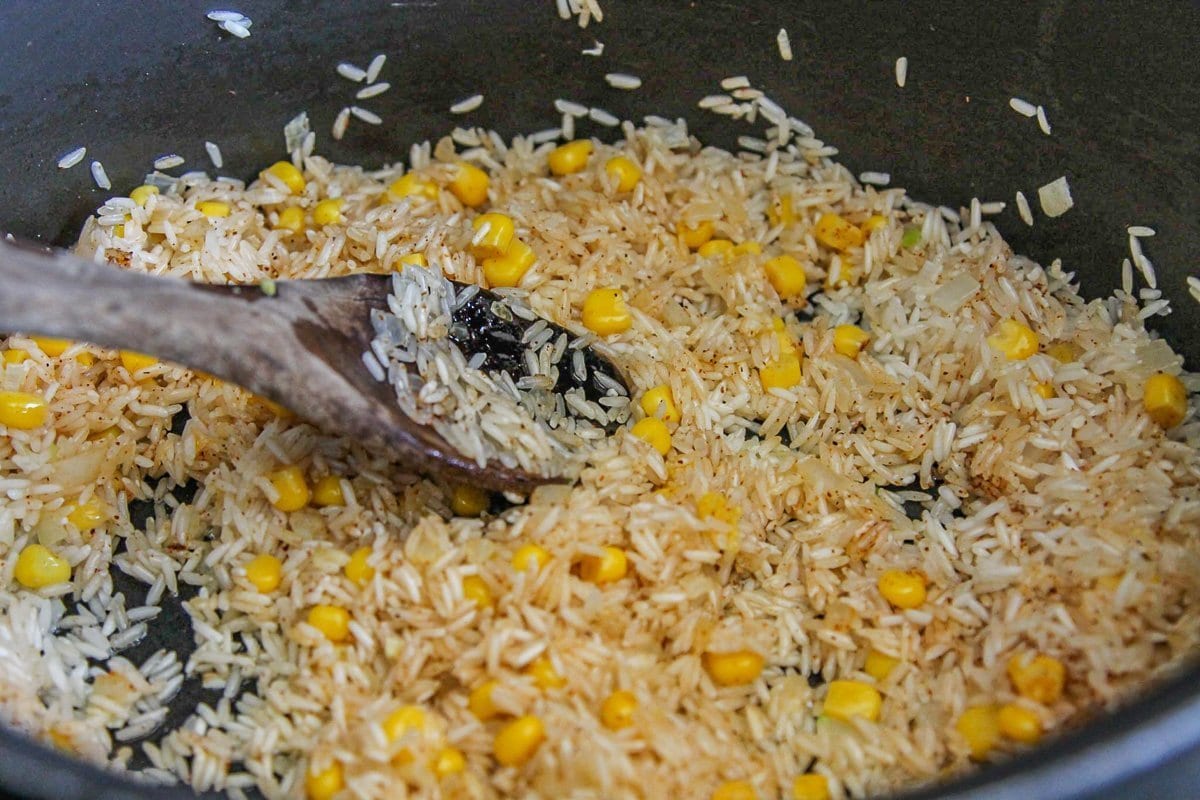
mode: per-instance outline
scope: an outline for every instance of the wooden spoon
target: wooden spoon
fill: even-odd
[[[361,361],[374,336],[369,311],[385,307],[392,287],[391,275],[363,274],[330,279],[278,281],[268,286],[210,285],[133,273],[80,258],[69,253],[9,241],[0,243],[0,331],[43,334],[142,352],[212,374],[275,401],[329,433],[347,436],[378,452],[387,453],[410,470],[500,490],[524,491],[562,478],[533,474],[492,462],[483,467],[453,449],[436,430],[416,423],[399,410],[392,386],[374,379]],[[522,375],[521,332],[534,322],[499,318],[489,310],[497,297],[483,289],[455,315],[456,327],[467,332],[454,340],[467,358],[486,347],[490,363],[504,363],[516,380]],[[616,368],[591,349],[584,352],[589,367],[624,385]],[[482,328],[507,332],[502,337],[477,335]],[[598,396],[595,387],[585,387],[589,396]],[[565,364],[559,373],[572,373]]]

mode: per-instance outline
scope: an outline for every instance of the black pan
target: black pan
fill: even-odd
[[[1090,297],[1106,295],[1118,284],[1128,224],[1151,224],[1159,233],[1147,246],[1175,312],[1156,326],[1195,367],[1200,357],[1200,306],[1188,296],[1185,280],[1200,251],[1200,216],[1195,189],[1200,173],[1200,64],[1194,51],[1200,4],[1177,2],[841,2],[603,0],[605,20],[584,30],[558,19],[551,0],[358,2],[260,1],[228,5],[177,0],[7,1],[0,4],[0,230],[61,245],[69,245],[86,215],[108,195],[93,187],[85,164],[65,172],[54,167],[59,156],[79,143],[104,162],[118,192],[140,183],[154,156],[177,151],[193,165],[206,165],[204,139],[221,144],[228,174],[246,178],[283,153],[282,124],[306,109],[320,138],[318,151],[338,161],[375,165],[403,158],[410,142],[441,134],[460,121],[446,111],[452,103],[479,90],[487,101],[466,120],[510,135],[557,125],[552,99],[565,96],[635,120],[648,113],[686,117],[703,141],[728,147],[748,129],[696,110],[696,102],[728,75],[745,74],[842,151],[840,157],[852,170],[885,170],[920,199],[958,207],[973,197],[1010,202],[996,222],[1015,248],[1045,263],[1061,257]],[[1200,798],[1200,668],[1194,664],[1149,693],[1026,756],[918,796],[950,798]],[[0,726],[0,788],[16,796],[59,800],[187,795],[136,785],[66,758]],[[339,60],[365,61],[386,51],[392,91],[370,102],[386,121],[377,128],[357,123],[341,143],[327,137],[335,113],[351,96],[350,84],[333,74]],[[1024,226],[1011,199],[1062,175],[1068,175],[1077,206],[1065,216]],[[182,611],[168,602],[141,654],[165,646],[188,652],[192,638]],[[253,17],[252,37],[243,41],[218,31],[205,12],[230,6]],[[1006,106],[1012,95],[1045,104],[1054,133],[1048,138]],[[632,72],[646,80],[637,92],[617,92],[602,80],[608,71]],[[789,29],[796,60],[783,63],[773,41],[780,26]],[[176,725],[204,693],[191,686],[173,704]],[[892,68],[899,55],[910,61],[907,88],[897,88]],[[600,59],[580,54],[598,38],[606,47]]]

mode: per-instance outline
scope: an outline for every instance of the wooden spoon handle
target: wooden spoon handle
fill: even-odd
[[[103,346],[141,351],[235,380],[236,364],[245,360],[256,341],[247,341],[242,330],[248,327],[270,327],[270,320],[253,321],[257,315],[247,313],[254,296],[262,296],[257,288],[208,287],[173,278],[142,275],[83,260],[67,252],[5,242],[0,243],[0,331],[48,335],[85,341]]]

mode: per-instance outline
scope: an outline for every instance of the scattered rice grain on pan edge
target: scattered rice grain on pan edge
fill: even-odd
[[[0,364],[0,390],[35,392],[47,400],[49,424],[0,435],[0,546],[8,589],[0,593],[0,708],[32,734],[96,761],[123,764],[134,747],[149,755],[152,780],[179,776],[196,788],[299,797],[311,771],[369,797],[387,796],[401,778],[420,796],[708,796],[725,781],[749,780],[762,796],[785,796],[800,773],[824,775],[833,798],[857,797],[967,769],[971,747],[960,732],[967,710],[1014,703],[1049,734],[1155,678],[1197,647],[1198,424],[1189,417],[1166,433],[1142,409],[1150,376],[1181,373],[1181,358],[1145,330],[1134,297],[1082,301],[1057,263],[1044,268],[1012,253],[981,214],[922,205],[895,189],[862,186],[813,139],[800,159],[766,140],[745,158],[693,147],[683,126],[660,119],[616,146],[597,142],[583,171],[544,181],[548,144],[481,136],[471,157],[491,175],[491,210],[509,214],[537,259],[518,291],[534,312],[581,333],[580,306],[592,288],[620,287],[632,311],[632,328],[605,341],[635,394],[665,385],[680,414],[664,458],[625,428],[594,445],[576,485],[539,488],[527,502],[476,518],[477,498],[406,474],[348,441],[323,435],[240,389],[167,364],[125,364],[117,354],[77,344],[53,358],[18,334],[3,345],[29,354]],[[483,283],[482,269],[469,254],[474,214],[452,195],[388,197],[402,166],[370,171],[305,157],[306,195],[290,198],[269,182],[173,181],[141,205],[110,200],[84,229],[77,249],[135,270],[224,283],[332,276],[363,268],[394,271],[415,251],[456,281]],[[205,589],[185,604],[199,639],[188,668],[227,697],[182,727],[137,744],[182,682],[182,665],[164,652],[135,664],[114,653],[184,583]],[[33,592],[12,582],[15,556],[33,541],[52,547],[71,566],[70,582]],[[1062,695],[1038,704],[1009,679],[1010,659],[1041,655],[1065,666]],[[547,735],[519,767],[498,769],[492,749],[501,726],[522,713],[537,716]],[[414,147],[407,167],[441,188],[453,182],[460,156],[450,138]],[[342,196],[342,222],[296,235],[276,225],[281,209]],[[763,263],[788,254],[805,275],[807,304],[780,301]],[[921,574],[926,598],[906,611],[884,600],[877,583],[889,569]],[[1038,335],[1039,353],[1009,361],[987,341],[1016,319]],[[335,644],[306,622],[317,605],[347,610],[346,643]],[[319,501],[285,513],[279,472],[293,466]],[[848,689],[880,700],[878,720],[839,718],[835,700]],[[146,606],[127,610],[108,573],[114,564],[150,588]],[[615,194],[603,166],[619,153],[642,167],[639,186]],[[677,237],[678,225],[763,252],[687,249]],[[632,727],[612,731],[602,710],[619,689],[633,694]],[[762,368],[782,365],[799,353],[799,382],[763,391]],[[599,562],[607,546],[622,551],[624,577],[598,584]],[[155,523],[135,531],[128,507],[136,497],[155,501]],[[513,555],[533,544],[549,557],[537,572],[514,570]],[[841,325],[858,325],[870,339],[851,359]],[[194,208],[200,199],[228,202],[230,216],[208,219]],[[167,489],[194,478],[197,496],[176,508]],[[1000,738],[989,757],[1003,758],[1022,746]],[[482,685],[499,716],[480,721]],[[261,564],[263,554],[279,559],[278,586]],[[178,435],[171,417],[186,406],[191,418]]]

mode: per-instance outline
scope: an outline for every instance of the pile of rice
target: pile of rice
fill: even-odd
[[[1063,698],[1032,709],[1050,731],[1116,703],[1195,651],[1200,633],[1200,426],[1192,417],[1165,434],[1141,408],[1142,383],[1153,372],[1181,373],[1181,357],[1146,331],[1134,297],[1084,302],[1058,264],[1045,268],[1012,253],[990,224],[859,183],[844,167],[795,145],[736,155],[699,145],[681,124],[655,118],[614,145],[598,143],[585,171],[559,179],[546,175],[547,144],[477,134],[478,146],[459,153],[450,139],[415,147],[407,168],[445,185],[463,157],[491,174],[490,209],[509,214],[538,259],[521,286],[533,311],[578,333],[581,301],[594,287],[621,286],[632,306],[633,328],[607,342],[634,395],[667,383],[683,415],[665,458],[623,428],[595,444],[575,485],[545,487],[498,513],[452,518],[444,487],[271,409],[240,389],[164,363],[130,375],[112,353],[79,345],[52,359],[15,334],[3,346],[30,350],[30,359],[0,366],[0,389],[38,392],[50,401],[52,423],[34,431],[0,430],[0,707],[9,723],[85,757],[122,767],[141,749],[153,765],[139,774],[239,796],[301,797],[306,773],[341,764],[349,797],[708,797],[722,781],[749,780],[761,798],[788,796],[797,774],[826,775],[834,798],[859,797],[966,769],[970,751],[954,725],[967,706],[1016,701],[1004,667],[1013,654],[1047,653],[1068,667]],[[268,179],[246,185],[190,174],[142,207],[118,202],[84,228],[78,251],[139,271],[222,283],[393,270],[416,251],[457,281],[483,282],[469,249],[472,212],[444,190],[436,201],[384,198],[402,166],[369,172],[296,151],[309,184],[299,199]],[[185,584],[199,590],[186,604],[198,647],[184,664],[164,652],[139,665],[114,654],[152,627],[161,601]],[[468,693],[489,679],[504,713],[538,715],[547,739],[525,765],[501,768],[491,754],[502,718],[481,722],[467,708]],[[875,681],[862,670],[871,649],[901,661],[882,682],[879,722],[821,715],[829,680]],[[814,220],[830,210],[859,225],[875,213],[887,219],[850,258],[854,280],[839,289],[822,286],[835,256],[813,238]],[[341,475],[347,504],[285,513],[273,508],[269,472],[299,464],[310,481]],[[1074,342],[1079,359],[1007,361],[984,341],[1001,318],[1024,320],[1047,343]],[[30,592],[12,581],[15,554],[37,539],[74,565],[70,584]],[[782,304],[764,275],[762,260],[781,252],[801,260],[810,280],[810,303],[797,311]],[[804,352],[801,384],[764,394],[757,369],[775,357],[777,317]],[[147,741],[185,675],[224,690],[221,700]],[[720,238],[761,243],[764,253],[704,259],[680,244],[675,226],[710,220]],[[342,196],[344,222],[292,236],[272,227],[281,208]],[[717,687],[702,665],[704,652],[757,651],[767,667],[747,686]],[[896,611],[875,585],[886,569],[918,570],[929,579],[929,598],[919,609]],[[607,545],[628,553],[629,576],[600,587],[579,579],[572,566]],[[304,621],[314,604],[340,605],[351,612],[350,641],[334,645]],[[403,704],[423,707],[428,721],[419,735],[388,743],[379,723]],[[615,732],[601,725],[597,709],[616,688],[638,697],[633,726]],[[243,565],[262,552],[284,560],[283,585],[266,595],[247,582]],[[645,174],[631,194],[614,192],[603,166],[617,152],[637,161]],[[855,321],[873,337],[857,361],[833,352],[832,328]],[[80,533],[63,516],[92,497],[110,512],[103,526]],[[466,754],[466,771],[438,780],[428,760],[447,744]],[[374,577],[362,588],[343,574],[349,554],[368,545]],[[552,556],[540,572],[515,571],[512,553],[533,542]],[[496,602],[482,611],[463,597],[463,577],[480,575]],[[112,567],[148,585],[141,605],[112,590]],[[524,668],[546,657],[563,682],[541,690]],[[130,522],[133,499],[154,498],[156,514],[143,532]],[[195,204],[216,198],[233,206],[227,218],[205,218]],[[696,501],[711,492],[725,497],[727,512],[702,516]],[[181,504],[168,491],[192,479],[200,489]],[[901,247],[905,226],[921,228],[921,244]],[[797,219],[771,224],[788,197]],[[1031,390],[1035,381],[1054,385],[1049,400]],[[170,422],[185,407],[190,417],[179,433]]]

